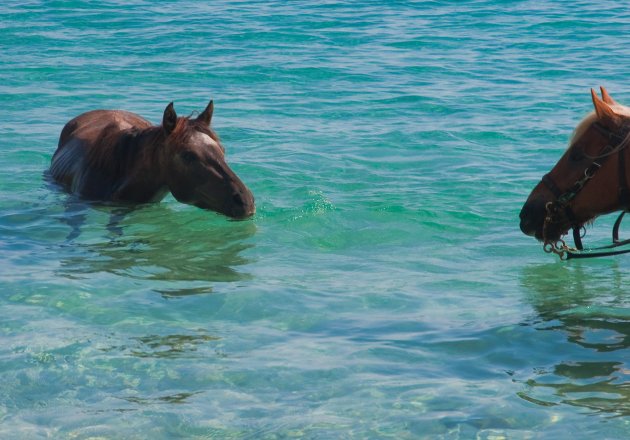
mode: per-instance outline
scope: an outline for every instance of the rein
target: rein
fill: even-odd
[[[619,228],[625,214],[630,207],[630,189],[627,184],[624,154],[627,143],[628,133],[621,135],[615,133],[598,123],[594,123],[593,127],[601,134],[608,139],[608,143],[602,148],[598,155],[591,157],[592,162],[584,171],[583,176],[576,181],[567,191],[562,192],[552,179],[549,173],[543,176],[542,182],[552,193],[557,200],[546,203],[546,215],[543,225],[543,237],[544,243],[543,248],[545,252],[557,254],[561,260],[601,257],[629,253],[630,249],[620,250],[611,250],[630,243],[630,239],[621,241],[618,239]],[[621,206],[625,207],[615,222],[612,233],[612,245],[605,246],[588,249],[584,249],[582,242],[584,227],[579,224],[570,203],[580,192],[602,166],[607,159],[614,154],[618,154],[619,201]],[[575,248],[570,248],[562,238],[556,241],[547,239],[546,232],[549,225],[558,222],[556,218],[561,211],[571,224]],[[618,142],[617,146],[611,146],[612,141]]]

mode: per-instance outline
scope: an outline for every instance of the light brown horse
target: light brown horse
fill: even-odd
[[[530,194],[520,213],[520,227],[522,231],[553,247],[572,228],[577,248],[581,249],[580,232],[583,226],[600,215],[630,208],[630,185],[626,171],[630,154],[625,154],[626,147],[630,142],[630,108],[621,105],[614,101],[602,86],[600,99],[594,90],[590,90],[595,110],[580,122],[574,132],[568,148],[554,167],[543,177]],[[613,234],[615,236],[618,223]]]
[[[251,192],[226,163],[224,149],[216,133],[210,127],[214,106],[212,100],[197,118],[178,117],[171,102],[165,109],[161,126],[155,126],[136,114],[117,110],[97,110],[84,113],[68,122],[61,132],[58,147],[53,157],[49,171],[50,176],[71,192],[86,200],[105,201],[127,204],[135,204],[159,201],[170,191],[178,201],[218,212],[233,218],[247,218],[255,212],[254,198]]]

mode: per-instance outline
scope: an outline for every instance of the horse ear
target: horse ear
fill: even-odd
[[[618,104],[608,93],[606,89],[602,86],[600,86],[601,93],[602,97],[602,100],[606,103],[610,105],[618,105]]]
[[[173,101],[165,109],[162,124],[163,128],[167,134],[170,134],[175,128],[177,121],[177,115],[175,111]]]
[[[211,100],[206,108],[196,119],[207,126],[209,126],[211,122],[212,117],[214,108],[213,100]]]
[[[613,110],[610,105],[599,98],[596,93],[595,90],[591,89],[591,93],[594,106],[597,117],[600,123],[610,128],[614,128],[619,126],[621,121],[619,116]]]

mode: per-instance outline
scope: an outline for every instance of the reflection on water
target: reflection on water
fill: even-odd
[[[161,404],[181,404],[186,403],[189,398],[193,396],[202,393],[200,392],[182,392],[171,395],[167,395],[151,398],[129,397],[122,397],[122,399],[127,401],[131,403],[142,405]]]
[[[174,288],[159,288],[153,289],[158,293],[165,299],[174,299],[189,296],[195,295],[212,293],[213,290],[211,286],[205,286],[201,287],[184,288],[182,287]],[[240,274],[242,279],[249,277],[245,274]]]
[[[109,222],[102,222],[100,218],[90,224],[91,219],[85,219],[96,211],[84,207],[65,214],[68,223],[78,219],[80,224],[72,227],[73,239],[65,242],[57,275],[73,279],[89,277],[97,273],[108,273],[140,280],[153,281],[152,288],[165,297],[171,298],[211,292],[212,288],[206,282],[229,282],[248,279],[249,275],[242,270],[243,266],[250,262],[242,253],[253,245],[248,240],[257,230],[252,221],[232,222],[212,214],[206,222],[203,213],[173,212],[166,208],[154,207],[131,211],[109,208],[100,208],[101,214],[109,217]],[[203,285],[191,284],[200,281]],[[175,282],[189,282],[182,285]]]
[[[559,264],[529,267],[523,271],[521,282],[528,292],[528,300],[536,312],[537,318],[533,324],[538,331],[553,332],[551,338],[555,343],[553,347],[541,347],[541,354],[547,352],[552,359],[547,365],[540,365],[525,375],[531,376],[521,381],[525,387],[519,394],[522,399],[544,406],[563,404],[581,407],[597,413],[611,413],[615,415],[630,415],[630,369],[627,353],[630,343],[630,310],[623,285],[630,285],[630,276],[620,271],[614,259],[595,263]],[[556,342],[554,337],[559,333],[563,335],[561,343]]]
[[[143,337],[133,338],[140,345],[129,350],[132,356],[143,358],[180,358],[184,355],[189,355],[197,351],[199,345],[207,342],[219,340],[220,338],[205,334],[191,335],[174,334],[165,336],[155,335],[151,335]]]
[[[247,278],[245,274],[239,272],[234,268],[245,264],[249,261],[239,254],[252,246],[239,240],[226,242],[225,236],[219,239],[204,239],[204,248],[191,248],[187,240],[174,240],[157,237],[142,239],[131,237],[122,237],[114,241],[82,245],[77,255],[70,255],[61,262],[60,276],[79,277],[99,272],[107,272],[132,278],[161,281],[177,280],[200,281],[234,281]]]
[[[174,332],[167,330],[161,334],[149,334],[145,336],[130,336],[117,339],[117,343],[100,345],[98,350],[106,355],[106,359],[113,363],[104,368],[101,363],[99,368],[108,372],[105,381],[114,386],[108,391],[108,395],[115,395],[118,399],[131,403],[131,407],[114,406],[111,411],[129,411],[138,406],[188,403],[189,398],[205,392],[205,387],[187,377],[183,371],[189,371],[193,364],[213,365],[213,361],[220,362],[228,357],[221,349],[222,338],[211,334],[202,328],[185,332],[179,329]],[[160,366],[169,365],[164,370]],[[141,384],[138,378],[142,378]]]
[[[201,349],[208,348],[207,345],[213,342],[220,341],[220,337],[209,335],[202,331],[195,334],[182,334],[150,335],[139,337],[131,337],[129,343],[122,345],[110,346],[99,349],[104,352],[119,352],[131,357],[142,358],[165,358],[169,359],[182,358],[189,358]],[[220,357],[225,357],[225,354],[217,350],[214,351]]]

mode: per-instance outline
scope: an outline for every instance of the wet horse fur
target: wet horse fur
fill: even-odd
[[[196,118],[178,117],[171,102],[164,111],[162,125],[156,126],[136,114],[120,110],[96,110],[81,114],[67,123],[61,133],[57,150],[53,156],[49,170],[50,177],[80,198],[88,200],[112,202],[125,205],[158,202],[170,192],[178,201],[218,212],[233,218],[247,218],[255,212],[254,198],[251,192],[226,163],[224,148],[215,132],[210,127],[214,106],[211,100],[205,110]]]

